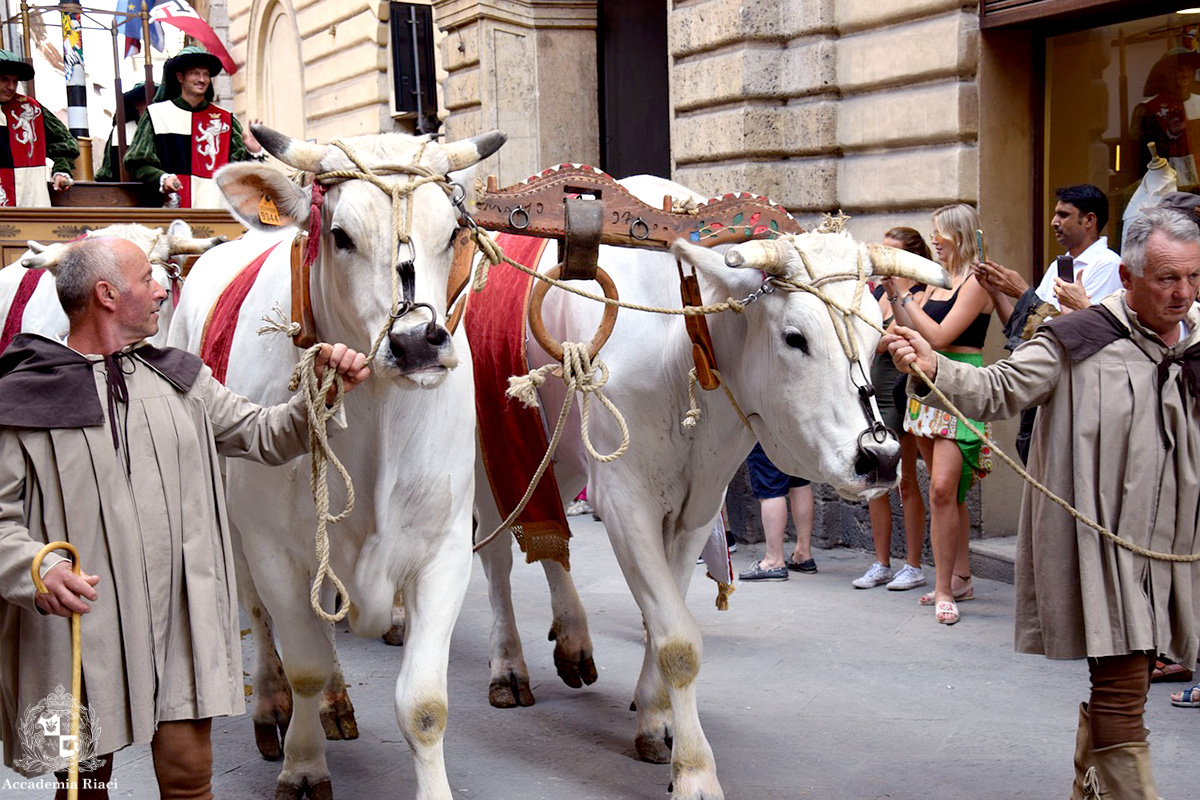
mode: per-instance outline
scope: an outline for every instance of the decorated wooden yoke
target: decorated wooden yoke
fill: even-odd
[[[702,204],[665,195],[661,209],[641,202],[609,175],[591,166],[564,163],[507,188],[497,188],[496,178],[490,175],[473,217],[479,227],[498,232],[558,239],[562,262],[548,275],[565,280],[596,280],[598,276],[598,249],[601,244],[667,251],[678,238],[706,247],[804,232],[790,212],[768,198],[745,193],[730,193]],[[685,317],[700,386],[710,390],[718,387],[712,343],[704,315]],[[449,323],[455,327],[462,314],[462,295],[469,279],[475,247],[466,233],[459,238],[449,290],[453,308]],[[548,284],[538,282],[530,309],[530,333],[552,354],[557,347],[536,313]],[[687,275],[677,259],[683,306],[703,306],[698,280],[693,272]],[[616,306],[609,306],[601,331],[605,339],[615,323]]]

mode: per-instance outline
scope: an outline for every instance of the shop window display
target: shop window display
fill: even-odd
[[[1163,195],[1175,189],[1200,192],[1200,80],[1200,14],[1169,14],[1046,38],[1045,60],[1043,208],[1048,220],[1054,207],[1054,187],[1088,182],[1106,189],[1110,199],[1109,244],[1119,252],[1124,222]],[[1041,259],[1044,264],[1054,256],[1054,241],[1049,240]]]

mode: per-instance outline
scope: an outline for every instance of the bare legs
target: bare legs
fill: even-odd
[[[917,437],[918,445],[929,469],[930,477],[929,499],[930,511],[930,534],[936,572],[934,603],[954,603],[954,590],[960,590],[970,577],[969,552],[969,513],[965,504],[958,502],[958,487],[963,464],[962,454],[955,442],[950,439]]]
[[[787,496],[760,499],[760,510],[766,545],[766,554],[760,563],[763,568],[776,568],[784,566],[783,544],[789,503],[791,507],[792,518],[797,534],[797,541],[791,559],[795,561],[805,561],[811,558],[811,537],[814,521],[814,503],[811,485],[791,488]]]
[[[900,438],[902,469],[899,489],[900,493],[906,541],[906,563],[915,568],[920,568],[924,539],[925,507],[918,484],[916,473],[917,442],[915,437],[909,434],[901,434]],[[885,494],[871,501],[869,507],[876,561],[885,567],[890,567],[890,553],[892,529],[892,511],[889,496]]]

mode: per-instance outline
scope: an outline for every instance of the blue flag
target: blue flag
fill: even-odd
[[[142,44],[142,26],[140,16],[134,16],[127,19],[123,26],[123,32],[126,38],[125,57],[141,50]],[[150,23],[151,44],[155,50],[162,51],[164,47],[163,36],[160,24],[156,22]],[[139,15],[143,0],[124,0],[124,12]],[[145,0],[148,11],[154,7],[156,0]]]

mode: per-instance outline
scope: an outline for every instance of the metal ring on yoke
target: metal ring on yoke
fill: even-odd
[[[530,221],[529,212],[523,207],[518,205],[510,211],[509,218],[509,222],[512,227],[520,230],[524,230],[529,227]],[[517,221],[519,214],[521,222]]]
[[[531,293],[528,314],[529,331],[536,342],[550,355],[553,360],[561,362],[563,357],[563,349],[560,342],[554,339],[545,328],[542,318],[542,305],[546,294],[551,285],[544,281],[536,280]],[[617,317],[618,307],[612,304],[605,304],[603,315],[599,328],[589,343],[589,357],[594,359],[611,334]],[[617,301],[619,297],[614,281],[602,268],[597,267],[595,278],[607,299]],[[563,265],[560,263],[544,274],[547,278],[558,279]]]

